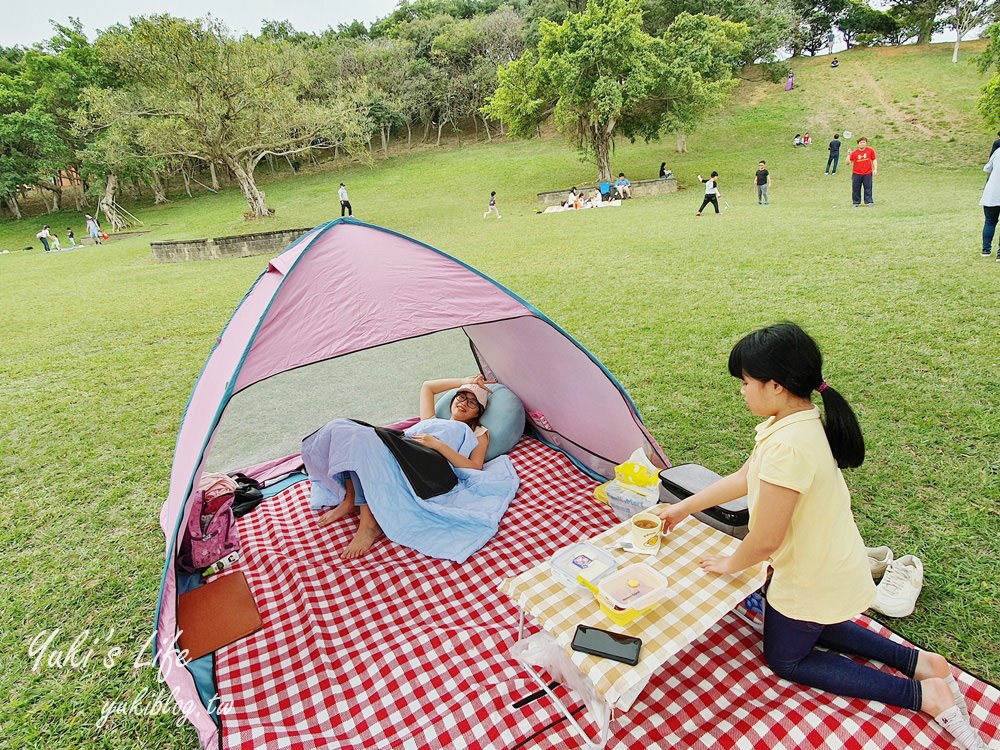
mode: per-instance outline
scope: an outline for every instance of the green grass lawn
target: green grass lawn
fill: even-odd
[[[910,49],[845,52],[836,72],[821,59],[795,62],[797,90],[748,79],[731,106],[688,136],[689,153],[676,155],[671,138],[658,144],[618,143],[613,166],[635,179],[653,178],[661,160],[674,170],[683,189],[674,195],[632,200],[617,209],[536,216],[535,192],[593,183],[594,169],[557,138],[405,151],[377,164],[325,164],[295,177],[259,171],[276,217],[247,227],[239,191],[179,199],[164,207],[130,206],[149,233],[118,238],[99,248],[48,255],[20,251],[42,224],[82,226],[78,212],[0,223],[0,266],[4,339],[0,392],[3,577],[0,607],[0,747],[193,747],[197,738],[175,715],[114,714],[97,726],[114,700],[151,706],[161,687],[151,669],[133,666],[151,632],[162,567],[163,540],[158,526],[178,425],[195,379],[226,320],[266,263],[266,257],[160,265],[150,258],[149,240],[225,235],[267,228],[312,226],[339,215],[336,186],[347,181],[357,217],[412,236],[478,267],[540,308],[599,357],[630,391],[651,431],[673,462],[700,462],[722,473],[738,468],[752,445],[753,423],[725,366],[731,344],[749,330],[782,319],[794,319],[813,334],[825,352],[825,377],[855,406],[869,447],[865,465],[846,474],[864,539],[924,559],[925,586],[913,616],[889,623],[896,631],[995,683],[1000,681],[1000,453],[1000,335],[1000,262],[980,259],[982,166],[994,131],[975,118],[975,99],[983,80],[968,63],[950,64],[950,45],[927,50]],[[843,128],[868,135],[879,156],[874,208],[851,209],[846,147],[839,174],[825,178],[826,141]],[[716,169],[728,211],[694,218],[702,193],[695,176]],[[773,173],[772,206],[760,208],[752,196],[752,174],[763,157]],[[481,219],[490,190],[497,190],[502,221]],[[791,136],[811,131],[815,146],[792,150]]]

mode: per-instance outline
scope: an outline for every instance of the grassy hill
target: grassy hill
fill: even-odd
[[[999,350],[995,322],[1000,295],[1000,263],[980,259],[982,168],[997,127],[980,122],[974,106],[984,79],[969,62],[971,43],[954,66],[950,46],[847,51],[834,71],[825,57],[792,61],[798,87],[787,93],[752,69],[730,105],[689,135],[687,154],[675,154],[672,142],[618,144],[612,165],[635,180],[654,177],[661,160],[674,170],[683,189],[674,195],[630,201],[619,209],[536,216],[535,192],[593,182],[594,169],[559,138],[393,149],[390,159],[372,164],[327,163],[295,175],[259,170],[276,217],[246,226],[239,190],[178,198],[166,206],[130,205],[147,232],[71,253],[20,252],[43,223],[82,230],[82,216],[74,212],[0,223],[0,271],[5,345],[0,353],[0,509],[0,542],[6,551],[5,586],[0,589],[0,689],[11,698],[0,709],[0,734],[11,747],[191,747],[194,733],[173,728],[174,716],[116,715],[97,728],[102,706],[160,688],[150,673],[128,668],[152,626],[163,558],[157,515],[166,490],[176,431],[192,386],[221,328],[267,259],[258,258],[167,265],[152,262],[148,241],[315,225],[338,215],[337,184],[347,182],[358,217],[432,244],[483,270],[538,306],[598,356],[631,392],[653,434],[674,462],[696,461],[724,473],[738,467],[751,445],[753,424],[724,365],[731,344],[746,331],[775,320],[793,318],[817,336],[826,357],[826,377],[853,403],[870,450],[864,466],[848,474],[860,528],[868,543],[923,557],[927,581],[914,616],[891,623],[900,633],[997,683],[1000,678],[1000,569]],[[844,129],[868,135],[880,159],[873,209],[850,209],[849,168],[824,178],[827,140]],[[125,652],[111,667],[44,662],[34,674],[30,645],[39,633],[57,628],[63,648],[86,629],[101,658],[112,645]],[[702,194],[695,175],[716,169],[729,211],[694,218]],[[775,177],[770,208],[758,207],[752,195],[752,174],[763,157]],[[481,219],[490,190],[498,190],[502,221]],[[791,137],[808,130],[817,145],[793,150]]]

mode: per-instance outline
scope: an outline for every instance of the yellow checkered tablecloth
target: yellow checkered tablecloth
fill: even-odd
[[[732,554],[739,544],[738,540],[689,516],[667,535],[657,555],[634,554],[623,550],[611,550],[620,568],[635,562],[644,562],[666,576],[670,588],[666,600],[627,625],[616,625],[602,613],[592,593],[582,587],[575,590],[552,575],[549,560],[502,583],[500,589],[552,634],[584,675],[588,676],[608,705],[627,711],[655,672],[672,657],[715,624],[730,610],[764,583],[765,564],[753,567],[736,576],[708,573],[701,570],[697,561],[709,554]],[[634,667],[608,659],[572,651],[570,645],[577,626],[581,623],[642,638],[639,663]],[[627,540],[629,532],[627,521],[589,540],[595,546],[607,548],[619,540]]]

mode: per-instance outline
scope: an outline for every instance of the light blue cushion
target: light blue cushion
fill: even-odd
[[[485,460],[490,460],[511,450],[523,434],[525,425],[525,411],[518,397],[506,386],[499,384],[490,384],[491,393],[488,399],[487,408],[479,421],[489,430],[490,439]],[[451,418],[450,405],[458,388],[440,394],[435,403],[435,413],[438,418],[447,419]]]

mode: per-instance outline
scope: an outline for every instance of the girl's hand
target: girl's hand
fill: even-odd
[[[441,440],[434,436],[427,434],[416,434],[411,439],[424,446],[440,452],[440,448],[445,444]]]
[[[681,509],[677,504],[654,509],[651,512],[658,516],[664,521],[664,525],[663,532],[665,533],[671,530],[685,518],[690,514]]]
[[[732,557],[727,555],[710,555],[700,560],[699,565],[704,571],[709,572],[723,574],[731,574],[739,571],[731,570],[731,563]]]
[[[475,385],[483,388],[492,394],[492,389],[488,388],[488,384],[496,384],[497,381],[493,380],[487,380],[482,373],[476,375],[463,378],[463,385]]]

